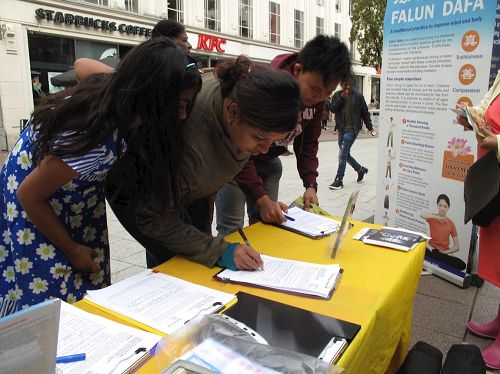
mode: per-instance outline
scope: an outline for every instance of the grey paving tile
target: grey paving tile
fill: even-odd
[[[127,240],[118,239],[114,239],[110,241],[111,258],[119,260],[123,260],[123,258],[139,253],[146,251],[138,242]]]
[[[118,260],[111,258],[110,264],[112,277],[113,277],[113,274],[117,273],[126,269],[134,265],[134,264],[129,263]]]
[[[462,340],[465,333],[465,325],[468,320],[471,306],[467,305],[417,293],[414,300],[413,315],[413,326],[424,327],[431,330],[445,334],[454,336]]]
[[[434,275],[428,275],[424,276],[421,276],[417,292],[421,294],[435,297],[441,299],[464,304],[472,307],[474,300],[477,291],[477,287],[470,287],[467,289],[460,288]]]
[[[490,283],[485,281],[484,286],[479,289],[479,293],[480,295],[496,299],[500,302],[500,287],[496,287],[496,286]]]
[[[122,257],[121,260],[122,261],[129,264],[139,266],[145,268],[147,268],[145,251],[141,251],[130,256]]]
[[[496,299],[479,295],[478,295],[476,299],[475,304],[472,310],[471,319],[477,322],[483,323],[488,322],[492,320],[496,317],[499,310],[499,305],[500,299]]]
[[[136,242],[135,238],[131,235],[129,234],[127,230],[123,228],[123,230],[119,231],[111,235],[119,239],[132,241],[135,242]]]
[[[111,278],[112,283],[115,283],[141,272],[145,269],[139,266],[132,266],[130,267],[125,269],[112,275]]]
[[[469,332],[467,332],[465,340],[467,343],[476,345],[482,350],[486,348],[491,344],[493,343],[493,339],[482,338],[474,335]]]

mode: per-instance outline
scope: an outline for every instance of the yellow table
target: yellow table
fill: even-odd
[[[313,240],[272,226],[259,223],[245,229],[248,238],[254,247],[264,254],[296,260],[320,263],[338,263],[345,270],[338,288],[330,300],[317,299],[221,282],[212,278],[221,268],[208,268],[180,257],[176,257],[156,268],[162,272],[195,283],[230,293],[242,291],[361,325],[361,329],[337,364],[346,369],[348,373],[375,373],[396,372],[407,353],[410,335],[413,301],[422,267],[425,250],[425,242],[410,252],[405,252],[367,245],[351,239],[364,226],[377,227],[377,226],[355,221],[353,228],[349,230],[344,247],[334,260],[327,259],[326,254],[327,239]],[[153,359],[139,371],[149,373],[157,369]],[[97,314],[104,315],[104,313],[80,302],[82,308]],[[232,234],[226,239],[236,242],[242,239],[236,234]],[[113,316],[105,315],[116,320]]]

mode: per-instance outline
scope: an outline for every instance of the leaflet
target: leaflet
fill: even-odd
[[[216,278],[222,281],[238,283],[305,295],[314,296],[327,299],[330,298],[339,281],[343,271],[338,264],[319,264],[283,259],[265,255],[261,255],[264,262],[264,270],[249,271],[241,270],[235,271],[226,269],[216,274]]]
[[[105,318],[84,311],[67,303],[61,302],[57,356],[65,356],[80,353],[85,353],[85,360],[71,363],[57,364],[57,372],[64,374],[97,373],[120,373],[127,372],[138,363],[149,358],[152,350],[160,340],[160,336],[121,324]]]
[[[324,237],[339,229],[340,225],[339,221],[316,214],[308,212],[298,207],[293,207],[288,209],[286,216],[291,217],[285,222],[277,225],[277,226],[314,238]]]
[[[236,298],[235,295],[215,290],[148,269],[142,272],[106,288],[88,292],[85,298],[97,305],[141,323],[165,334],[171,334],[190,320],[201,314],[208,314],[216,312],[224,308],[224,306]]]

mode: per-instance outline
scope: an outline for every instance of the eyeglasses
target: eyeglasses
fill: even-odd
[[[194,66],[196,66],[196,64],[194,63],[190,63],[186,65],[186,70]]]

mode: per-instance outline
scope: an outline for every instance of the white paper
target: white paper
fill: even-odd
[[[248,359],[242,355],[226,346],[210,338],[208,338],[180,358],[189,361],[211,370],[217,373],[226,374],[252,373],[259,374],[278,374],[277,371],[264,367],[256,363],[253,363]]]
[[[202,314],[209,314],[221,309],[229,302],[235,299],[235,295],[215,290],[147,269],[140,273],[101,290],[89,291],[85,298],[95,303],[167,334],[171,334],[191,319]]]
[[[217,277],[223,280],[228,280],[253,285],[257,285],[269,288],[286,291],[312,295],[327,298],[334,288],[340,273],[340,266],[337,264],[317,264],[284,259],[263,255],[261,255],[264,262],[264,270],[250,271],[241,270],[235,271],[226,269],[218,274]]]
[[[84,311],[62,302],[57,353],[61,356],[86,353],[86,360],[72,363],[57,364],[58,371],[67,374],[122,373],[148,353],[159,341],[161,337],[154,334],[130,327]],[[134,353],[139,348],[145,348],[142,352]]]
[[[313,236],[322,236],[327,235],[337,230],[340,226],[340,222],[336,220],[315,214],[304,210],[298,207],[293,207],[288,209],[286,215],[294,219],[294,220],[289,219],[285,222],[279,225]]]

